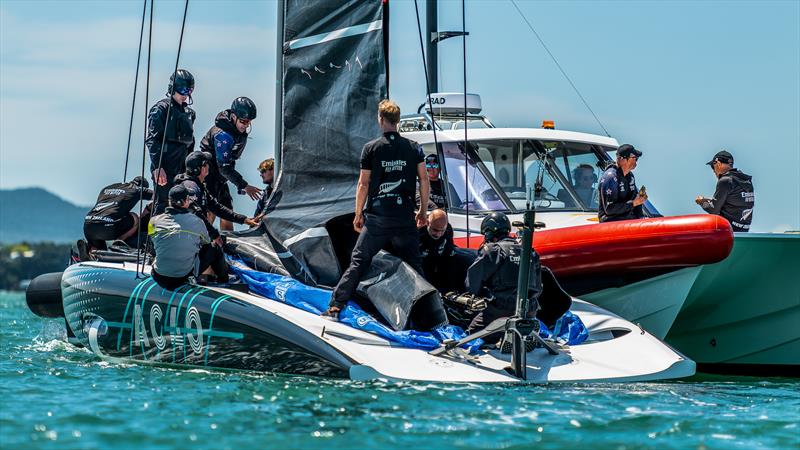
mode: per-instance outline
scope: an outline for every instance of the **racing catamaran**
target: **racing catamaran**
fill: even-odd
[[[223,285],[188,284],[172,292],[159,286],[150,278],[150,261],[139,262],[135,254],[97,253],[98,260],[75,262],[62,273],[42,275],[30,284],[26,298],[32,311],[47,317],[65,317],[70,342],[86,347],[102,358],[159,364],[248,370],[365,379],[419,380],[451,382],[498,382],[641,381],[684,377],[694,374],[696,364],[639,327],[601,308],[567,295],[547,271],[540,303],[558,304],[570,310],[549,329],[541,327],[537,346],[527,352],[517,342],[511,355],[477,345],[480,331],[470,337],[454,326],[411,328],[424,323],[428,313],[442,306],[437,293],[421,276],[387,253],[380,254],[359,289],[378,310],[370,315],[351,300],[338,323],[319,317],[348,259],[356,235],[351,226],[360,148],[377,133],[373,107],[387,95],[387,2],[354,0],[307,5],[306,1],[288,0],[279,8],[280,38],[280,162],[275,191],[269,201],[268,218],[257,228],[228,236],[226,247],[242,283]],[[534,337],[532,323],[504,321],[490,324],[485,331],[524,330]],[[398,317],[385,313],[380,305],[391,305]]]

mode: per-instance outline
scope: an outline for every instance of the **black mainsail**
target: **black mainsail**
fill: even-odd
[[[352,214],[359,168],[359,159],[363,145],[380,134],[376,119],[378,101],[387,97],[386,3],[381,0],[355,0],[315,2],[304,0],[286,0],[283,9],[283,30],[278,33],[283,42],[281,59],[282,79],[280,97],[282,116],[281,141],[279,170],[275,190],[268,204],[268,215],[259,233],[251,233],[236,240],[238,254],[246,254],[270,247],[280,258],[288,273],[310,284],[334,285],[342,272],[326,226],[334,218]],[[272,265],[276,259],[266,256],[262,258],[262,266]]]

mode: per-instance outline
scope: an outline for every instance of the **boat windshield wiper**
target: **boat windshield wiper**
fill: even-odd
[[[467,150],[463,148],[463,142],[459,142],[458,145],[461,150],[465,153],[465,163],[469,166],[469,159],[473,160],[474,165],[484,177],[486,181],[498,196],[501,201],[506,207],[508,212],[516,213],[517,210],[506,193],[499,185],[494,177],[489,171],[477,153],[474,143],[469,143]],[[469,193],[467,193],[467,200],[469,200]]]

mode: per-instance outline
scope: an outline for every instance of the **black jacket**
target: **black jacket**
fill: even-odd
[[[194,209],[196,213],[204,222],[212,241],[220,235],[218,230],[209,222],[207,213],[210,212],[223,219],[239,224],[244,223],[246,216],[235,212],[218,202],[215,197],[210,194],[204,184],[196,177],[184,173],[175,177],[175,184],[184,183],[191,192],[195,192],[196,197],[193,203]],[[197,186],[196,188],[189,183],[192,183]]]
[[[637,195],[638,191],[633,173],[629,171],[628,175],[623,175],[622,170],[615,164],[607,169],[601,177],[598,185],[599,197],[598,217],[600,222],[604,222],[644,218],[644,213],[642,205],[637,206],[633,206],[633,201]]]
[[[247,144],[248,133],[239,133],[231,117],[231,110],[223,110],[216,116],[215,125],[211,127],[202,139],[200,145],[200,149],[214,156],[210,164],[209,173],[205,181],[212,192],[217,192],[219,187],[230,181],[240,190],[244,189],[248,184],[243,177],[235,168],[236,161],[240,158]]]
[[[164,169],[167,175],[169,181],[185,170],[185,158],[194,148],[195,140],[193,134],[193,125],[196,116],[194,110],[187,106],[179,104],[173,100],[171,108],[169,97],[158,101],[150,110],[148,117],[148,128],[145,142],[150,158],[151,164],[150,168],[151,172],[158,168],[160,159],[160,167]],[[159,152],[164,141],[163,155],[159,158]],[[167,123],[167,112],[169,108],[169,123]]]
[[[135,205],[141,200],[152,200],[153,196],[153,191],[149,189],[145,189],[131,182],[125,183],[117,183],[104,187],[99,194],[95,206],[85,215],[85,223],[102,223],[104,224],[115,223],[127,217]]]
[[[262,194],[257,203],[253,218],[261,214],[266,214],[267,212],[268,201],[273,192],[273,188],[271,184],[267,184]]]
[[[748,232],[751,224],[755,197],[751,176],[745,174],[737,169],[732,169],[719,177],[713,197],[704,201],[700,206],[708,213],[720,215],[730,222],[734,232]]]
[[[494,298],[489,306],[501,315],[510,315],[515,314],[518,276],[521,252],[521,246],[512,239],[507,237],[494,243],[488,242],[483,244],[479,251],[478,259],[467,270],[466,285],[467,291],[475,295]],[[537,299],[542,291],[541,272],[541,266],[538,254],[531,248],[532,253],[528,289],[528,298],[532,300]]]

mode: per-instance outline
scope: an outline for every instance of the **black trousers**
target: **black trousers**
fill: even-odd
[[[398,257],[408,264],[419,273],[423,274],[422,261],[419,251],[419,238],[416,224],[411,220],[378,216],[367,214],[365,224],[359,236],[352,253],[350,265],[345,272],[334,290],[330,305],[343,308],[353,296],[361,279],[367,272],[375,255],[390,243],[392,248],[392,254]]]
[[[201,246],[199,254],[199,260],[200,264],[199,273],[204,272],[207,268],[211,267],[215,274],[218,282],[223,283],[229,282],[228,267],[222,249],[216,246],[209,244]]]
[[[83,229],[86,240],[93,249],[103,250],[107,250],[107,245],[106,241],[115,240],[129,231],[135,225],[135,220],[129,212],[124,218],[113,223],[85,222]]]
[[[175,175],[167,173],[167,183],[163,186],[159,186],[156,180],[153,179],[154,186],[153,209],[152,216],[164,213],[165,210],[168,205],[168,194],[170,189],[175,185],[174,180]]]
[[[182,277],[171,277],[158,274],[155,270],[151,270],[151,275],[154,280],[157,284],[163,288],[174,291],[181,286],[187,283],[189,278],[192,273],[190,273]]]

